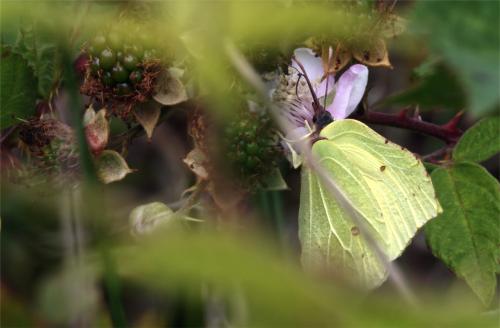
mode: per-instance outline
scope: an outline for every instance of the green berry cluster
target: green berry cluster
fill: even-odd
[[[91,42],[88,48],[89,57],[89,66],[90,72],[94,77],[99,79],[105,87],[112,89],[114,94],[118,96],[125,96],[131,94],[144,77],[144,64],[157,58],[156,49],[145,46],[145,42],[135,42],[134,37],[130,36],[126,38],[122,37],[118,34],[111,32],[107,36],[101,35],[97,35]]]
[[[261,114],[246,112],[226,127],[224,133],[226,156],[224,156],[229,162],[240,183],[244,188],[253,189],[260,186],[262,181],[273,168],[277,166],[277,160],[279,156],[278,140],[272,120],[267,114]]]

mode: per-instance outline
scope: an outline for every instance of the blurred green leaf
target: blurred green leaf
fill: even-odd
[[[0,290],[2,297],[2,303],[0,309],[1,321],[2,327],[31,327],[35,326],[35,321],[30,312],[27,304],[18,299],[6,288],[2,286]]]
[[[57,71],[58,68],[57,63],[58,57],[56,44],[42,37],[40,31],[37,31],[36,27],[30,27],[22,28],[19,32],[18,38],[14,47],[13,46],[13,51],[21,55],[29,64],[38,80],[38,92],[44,99],[48,99],[53,86],[59,74]]]
[[[323,129],[320,134],[323,139],[314,143],[312,152],[321,164],[322,168],[351,202],[352,206],[359,214],[360,222],[354,219],[352,212],[345,209],[340,199],[336,199],[325,186],[316,172],[307,167],[302,167],[302,174],[299,217],[299,235],[302,246],[302,263],[309,270],[322,272],[326,271],[344,275],[358,285],[367,288],[377,288],[387,277],[386,267],[375,251],[366,234],[368,232],[388,260],[393,260],[400,256],[418,229],[440,212],[440,207],[434,195],[434,189],[421,161],[415,155],[399,146],[392,143],[359,121],[353,120],[340,120],[332,123]]]
[[[275,168],[267,175],[262,183],[264,189],[267,190],[284,190],[288,189],[288,186],[283,177],[280,170],[277,168]]]
[[[95,162],[97,173],[98,178],[103,182],[107,184],[113,182],[121,180],[128,174],[134,172],[128,166],[124,158],[120,154],[115,151],[111,150],[105,150],[96,158]]]
[[[412,20],[414,30],[427,35],[432,51],[437,55],[441,55],[455,70],[467,94],[469,109],[473,115],[480,116],[492,110],[499,101],[500,82],[498,53],[500,38],[498,26],[499,12],[499,1],[419,1],[415,4]]]
[[[95,279],[95,273],[88,267],[69,267],[51,276],[42,283],[38,295],[38,300],[39,311],[43,318],[54,324],[65,325],[70,325],[80,319],[97,312],[98,302],[99,297]]]
[[[477,162],[485,161],[500,151],[500,116],[496,116],[483,119],[466,131],[458,142],[453,151],[453,160],[461,160]]]
[[[500,194],[498,181],[483,168],[477,164],[464,162],[445,168],[440,168],[433,171],[432,179],[436,189],[438,198],[443,208],[444,212],[425,226],[425,230],[428,242],[434,254],[439,258],[459,276],[463,278],[485,305],[491,304],[496,288],[496,274],[498,262],[500,258]]]
[[[134,246],[118,249],[114,253],[119,271],[124,277],[156,289],[173,293],[182,292],[192,298],[199,297],[201,285],[217,291],[227,305],[227,317],[233,319],[231,324],[235,326],[269,327],[397,327],[454,325],[465,326],[495,326],[495,318],[481,317],[474,313],[477,309],[449,299],[425,303],[422,309],[415,308],[400,300],[397,296],[387,297],[376,296],[371,300],[358,290],[347,289],[325,282],[314,281],[295,266],[279,257],[276,247],[260,237],[246,231],[244,235],[234,232],[230,233],[219,227],[218,231],[202,231],[195,233],[159,231]],[[244,315],[240,320],[236,319],[242,310]],[[235,299],[239,299],[238,306],[231,304]],[[239,307],[240,312],[231,310]]]
[[[19,119],[25,119],[34,114],[37,99],[36,80],[31,69],[20,55],[13,53],[5,47],[2,47],[2,51],[0,65],[0,83],[1,87],[0,100],[0,127],[1,129],[20,122]]]
[[[417,80],[410,88],[399,93],[393,95],[384,100],[383,104],[389,105],[393,104],[402,105],[419,105],[421,109],[425,110],[440,107],[451,109],[458,111],[463,109],[466,104],[465,94],[461,85],[454,74],[446,67],[442,64],[432,60],[432,62],[426,62],[414,69],[414,74]]]

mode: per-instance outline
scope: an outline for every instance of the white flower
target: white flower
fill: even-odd
[[[368,70],[366,66],[360,64],[352,65],[348,70],[344,72],[336,82],[331,73],[326,76],[321,58],[315,55],[311,49],[305,48],[299,48],[294,51],[294,59],[287,75],[282,75],[275,88],[271,93],[272,99],[280,105],[282,118],[290,125],[284,140],[287,145],[302,140],[312,134],[315,129],[315,115],[313,91],[322,107],[326,98],[330,100],[333,95],[333,100],[323,109],[329,112],[334,120],[346,119],[356,108],[364,94],[368,78]],[[305,72],[311,83],[312,91],[309,87],[297,62],[303,66]],[[295,158],[292,162],[295,166],[300,165]],[[295,151],[291,148],[292,157],[296,156]]]

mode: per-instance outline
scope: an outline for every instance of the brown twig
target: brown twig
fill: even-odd
[[[398,113],[395,114],[378,112],[366,110],[360,113],[354,113],[351,118],[359,120],[365,123],[389,126],[406,129],[434,137],[444,141],[446,144],[451,146],[455,144],[461,136],[463,132],[457,126],[464,112],[460,112],[448,122],[442,125],[440,125],[424,121],[417,117],[408,116],[406,108]]]

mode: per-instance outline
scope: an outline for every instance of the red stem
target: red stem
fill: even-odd
[[[389,126],[407,129],[434,137],[443,140],[448,145],[455,145],[463,132],[457,128],[457,124],[463,113],[459,113],[447,123],[442,125],[438,125],[433,123],[423,121],[417,117],[411,117],[407,115],[405,110],[401,111],[400,113],[394,114],[370,111],[365,110],[364,113],[355,113],[350,117],[366,123]]]

